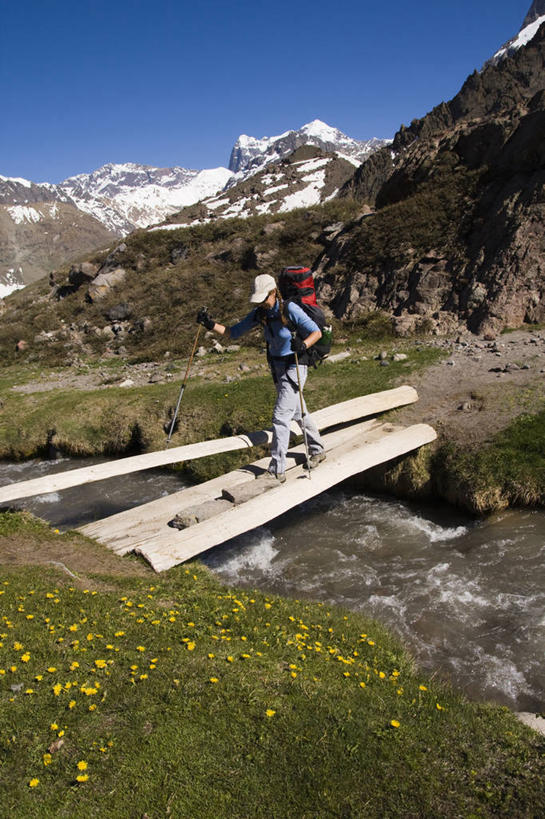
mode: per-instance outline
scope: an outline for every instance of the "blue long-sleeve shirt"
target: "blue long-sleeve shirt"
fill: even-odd
[[[291,333],[288,327],[282,323],[278,299],[273,307],[268,312],[267,321],[263,326],[264,337],[269,346],[269,352],[271,356],[278,357],[288,356],[292,354],[291,341]],[[286,307],[286,313],[288,318],[297,330],[301,337],[305,338],[313,332],[319,330],[318,325],[305,313],[303,309],[293,302],[287,302]],[[261,308],[256,307],[241,320],[230,328],[230,337],[235,340],[260,325],[259,312]]]

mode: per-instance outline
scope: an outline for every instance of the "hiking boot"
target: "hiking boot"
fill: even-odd
[[[326,454],[324,450],[321,451],[310,456],[309,463],[305,462],[303,465],[303,469],[308,469],[310,464],[310,469],[314,469],[322,462],[326,459]]]
[[[270,471],[266,471],[263,475],[259,476],[258,480],[265,480],[272,485],[276,485],[276,483],[283,483],[286,481],[286,477],[285,473],[275,473]]]

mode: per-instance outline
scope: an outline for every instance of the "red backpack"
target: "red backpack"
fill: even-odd
[[[310,268],[297,266],[283,268],[278,279],[278,287],[285,304],[290,301],[294,302],[303,309],[308,316],[317,324],[322,333],[322,338],[308,351],[313,353],[313,357],[320,361],[328,355],[331,349],[332,333],[332,327],[327,325],[325,315],[317,303],[314,279]]]

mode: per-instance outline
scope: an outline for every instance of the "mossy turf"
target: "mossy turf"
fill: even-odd
[[[11,817],[78,816],[298,817],[363,816],[538,816],[542,809],[545,746],[543,738],[521,725],[506,709],[470,703],[447,687],[420,674],[400,643],[373,621],[334,607],[223,587],[203,567],[193,563],[154,577],[85,576],[84,581],[53,570],[3,566],[0,572],[0,789],[4,814]],[[0,537],[13,537],[15,531],[29,540],[64,539],[26,516],[4,513],[0,515]]]
[[[470,498],[475,512],[484,513],[508,506],[545,506],[545,411],[533,415],[525,414],[518,417],[487,444],[477,450],[450,446],[445,446],[438,455],[443,463],[442,469],[451,476],[451,481],[456,481],[465,495]]]

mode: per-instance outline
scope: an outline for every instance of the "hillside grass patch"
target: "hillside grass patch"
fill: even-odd
[[[11,817],[92,816],[99,810],[111,816],[258,816],[513,815],[536,815],[540,812],[545,761],[543,739],[523,726],[505,709],[470,703],[447,686],[420,673],[398,640],[369,618],[327,605],[226,588],[199,564],[187,564],[158,577],[87,576],[84,582],[53,570],[1,567],[0,574],[1,621],[0,626],[0,792],[5,813]],[[36,537],[35,523],[0,512],[0,536],[15,529],[31,541]]]

